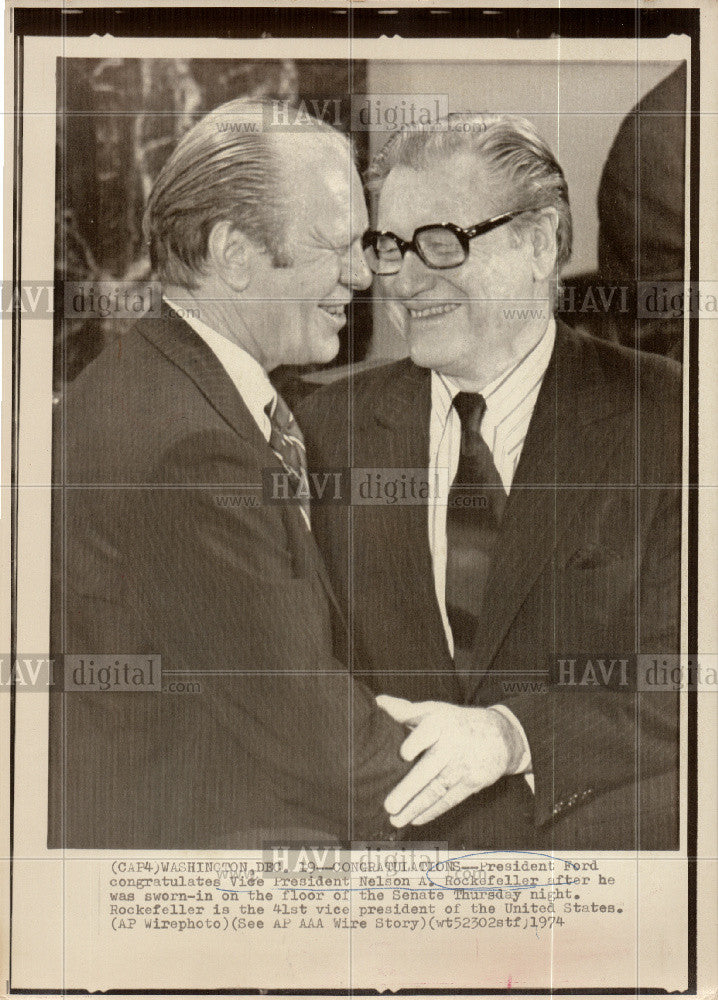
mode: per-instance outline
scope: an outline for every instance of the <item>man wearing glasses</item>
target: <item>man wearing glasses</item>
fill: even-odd
[[[391,138],[369,169],[368,186],[377,196],[377,228],[365,234],[362,245],[382,298],[401,315],[410,357],[312,395],[301,414],[311,466],[359,468],[445,481],[447,489],[440,503],[317,507],[313,525],[338,591],[351,610],[356,672],[378,693],[381,706],[410,729],[401,754],[415,765],[384,803],[397,828],[413,824],[409,836],[448,841],[451,848],[664,849],[677,846],[678,719],[676,695],[646,690],[637,655],[678,653],[680,570],[680,385],[677,366],[575,333],[553,317],[559,273],[571,254],[571,218],[566,180],[552,153],[530,123],[506,115],[453,115],[442,130],[407,129]]]

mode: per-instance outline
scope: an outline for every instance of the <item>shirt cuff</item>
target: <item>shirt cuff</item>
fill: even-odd
[[[529,785],[533,788],[533,775],[529,781],[529,775],[532,771],[532,763],[530,746],[523,727],[518,719],[515,715],[507,706],[500,704],[496,704],[489,707],[503,714],[513,726],[520,735],[523,743],[523,753],[519,765],[514,773],[526,775]]]

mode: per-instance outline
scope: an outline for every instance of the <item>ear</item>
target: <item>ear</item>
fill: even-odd
[[[250,281],[254,259],[259,252],[259,248],[229,221],[223,220],[212,226],[207,243],[207,259],[214,273],[235,291],[240,292],[246,289]]]
[[[535,281],[540,282],[544,281],[552,275],[556,266],[557,252],[557,236],[558,214],[555,208],[547,207],[541,210],[533,227],[531,239],[533,252],[532,257],[532,266]]]

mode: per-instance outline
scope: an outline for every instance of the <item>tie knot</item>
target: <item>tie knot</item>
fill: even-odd
[[[486,401],[480,393],[460,392],[453,398],[453,405],[459,416],[463,430],[479,430],[484,413],[486,409]]]

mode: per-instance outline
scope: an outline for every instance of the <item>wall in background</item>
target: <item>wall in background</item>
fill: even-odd
[[[623,118],[647,92],[667,76],[679,64],[675,62],[627,63],[548,63],[506,62],[496,63],[368,62],[367,67],[367,93],[435,93],[449,95],[449,111],[488,111],[520,114],[531,120],[556,154],[567,178],[574,221],[574,252],[565,276],[596,270],[597,262],[597,192],[604,162]],[[381,147],[389,134],[372,131],[369,136],[371,153]]]

